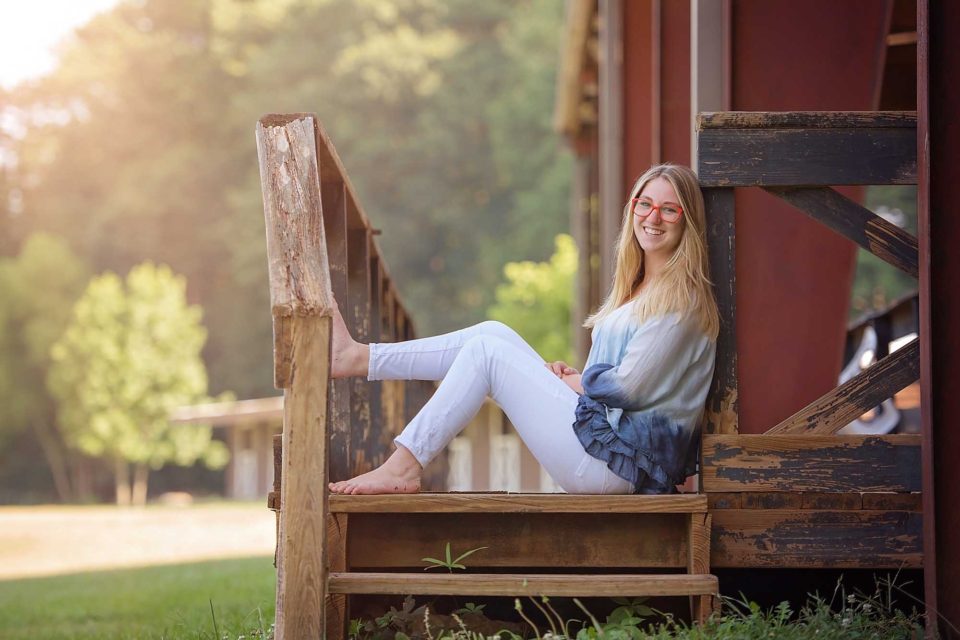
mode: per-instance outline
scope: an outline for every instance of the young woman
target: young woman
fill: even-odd
[[[703,199],[695,174],[683,165],[663,164],[652,167],[635,182],[625,206],[611,291],[600,309],[584,322],[592,331],[593,343],[582,375],[564,362],[547,363],[514,331],[500,322],[489,321],[443,335],[397,343],[360,344],[352,339],[338,310],[334,317],[332,375],[338,377],[366,375],[369,380],[408,379],[441,381],[434,395],[394,441],[397,448],[381,467],[351,479],[329,484],[333,493],[410,493],[419,491],[422,470],[471,420],[489,394],[504,411],[529,449],[558,485],[569,493],[672,493],[696,469],[701,417],[713,371],[719,319],[709,280]]]

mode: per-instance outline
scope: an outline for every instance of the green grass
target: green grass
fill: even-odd
[[[91,572],[52,577],[0,581],[0,636],[6,640],[85,639],[170,639],[215,640],[214,618],[220,638],[255,637],[261,628],[267,632],[273,620],[275,576],[271,558],[257,557],[132,569]]]

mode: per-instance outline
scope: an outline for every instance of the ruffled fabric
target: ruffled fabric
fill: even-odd
[[[683,483],[688,475],[695,473],[698,454],[699,427],[688,429],[656,411],[623,412],[619,417],[616,430],[609,421],[607,405],[586,395],[580,395],[573,430],[587,453],[607,463],[608,468],[618,476],[632,483],[635,493],[650,494],[677,493],[676,485]]]

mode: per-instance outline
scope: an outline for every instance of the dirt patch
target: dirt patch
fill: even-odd
[[[218,503],[183,507],[153,506],[139,509],[104,506],[80,507],[43,506],[35,507],[0,507],[0,580],[115,568],[195,561],[222,558],[273,554],[275,540],[274,515],[262,504],[244,504]]]

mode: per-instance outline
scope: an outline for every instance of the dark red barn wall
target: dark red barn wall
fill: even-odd
[[[761,433],[836,386],[841,364],[855,255],[853,244],[759,189],[740,189],[736,195],[737,305],[740,433]],[[870,0],[836,2],[832,0],[735,0],[732,5],[732,109],[748,111],[873,110],[881,77],[886,33],[887,3]],[[843,190],[848,196],[861,199],[862,188]]]

